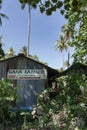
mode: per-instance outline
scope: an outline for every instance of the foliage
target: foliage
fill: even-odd
[[[7,80],[3,79],[1,80],[0,81],[0,123],[3,122],[1,123],[6,123],[8,121],[10,114],[10,110],[12,107],[12,103],[15,99],[16,97],[15,88],[14,88],[12,83],[8,80],[6,79]]]
[[[19,130],[19,129],[23,130],[36,128],[38,127],[37,123],[38,125],[37,121],[38,122],[37,118],[34,113],[35,113],[35,110],[31,111],[33,110],[26,112],[28,111],[24,111],[24,112],[19,108],[15,110],[14,108],[13,110],[14,101],[16,101],[17,100],[16,89],[13,85],[13,84],[10,80],[6,79],[2,79],[1,81],[0,79],[0,130],[3,129],[3,128],[8,129],[14,130],[18,129]],[[1,127],[2,125],[2,128]]]
[[[39,57],[36,55],[29,55],[30,58],[39,62],[45,65],[49,65],[48,64],[47,62],[40,61]]]
[[[85,0],[81,1],[79,0],[73,1],[75,0],[46,0],[44,1],[40,1],[40,9],[43,14],[44,11],[47,15],[51,15],[52,13],[58,9],[60,9],[60,13],[65,16],[65,18],[69,19],[69,18],[73,16],[71,15],[77,12],[78,14],[78,16],[75,20],[75,22],[79,21],[81,17],[80,13],[81,14],[82,14],[87,11],[85,10],[87,6],[87,1]]]
[[[56,48],[60,50],[58,51],[62,51],[61,52],[65,49],[66,51],[68,47],[66,43],[65,44],[65,40],[63,36],[61,34],[60,36],[60,40],[56,42]]]
[[[86,130],[87,126],[87,112],[86,114],[87,108],[87,75],[79,73],[77,74],[73,72],[74,73],[71,73],[67,76],[62,77],[56,80],[59,88],[59,93],[56,94],[56,96],[49,96],[53,91],[53,89],[51,88],[44,90],[38,97],[38,101],[37,108],[33,109],[33,111],[26,111],[24,112],[19,109],[17,110],[19,111],[10,111],[12,106],[11,107],[11,103],[14,99],[15,95],[15,90],[12,84],[7,80],[1,80],[0,83],[0,123],[2,123],[4,125],[9,125],[13,128],[15,129],[20,127],[22,129],[20,130],[33,129],[43,129],[45,130],[49,128],[49,130],[62,130],[60,129],[65,130],[66,129],[72,130],[76,128],[80,129],[81,130]]]
[[[26,130],[26,128],[33,128],[37,126],[35,123],[37,122],[36,118],[37,117],[33,116],[34,111],[32,112],[33,111],[26,112],[26,111],[24,112],[20,109],[14,110],[13,108],[13,104],[16,99],[17,101],[16,89],[17,88],[13,87],[13,83],[7,79],[4,79],[0,80],[0,130],[2,125],[3,129],[5,127],[13,130],[13,129],[17,130],[15,129],[19,129],[20,126],[21,130]]]
[[[25,4],[28,3],[31,5],[34,5],[32,4],[33,2],[35,6],[38,5],[39,5],[40,11],[42,13],[46,12],[45,13],[49,16],[49,15],[53,15],[51,14],[59,9],[61,14],[67,19],[67,26],[65,25],[63,26],[62,31],[63,33],[64,31],[64,36],[67,38],[65,38],[67,42],[68,46],[74,47],[75,49],[75,53],[73,55],[75,63],[76,62],[82,62],[86,63],[87,57],[87,28],[86,30],[87,26],[87,0],[44,0],[46,1],[40,0],[34,0],[30,1],[24,0],[20,0],[20,2]]]
[[[75,60],[75,61],[79,61],[85,63],[87,63],[86,60],[87,62],[87,28],[86,30],[87,26],[87,12],[85,13],[84,13],[83,17],[82,17],[80,22],[79,29],[77,29],[77,32],[75,37],[72,42],[72,45],[76,45],[75,48],[75,52],[73,56],[74,56]]]
[[[45,1],[41,0],[20,0],[18,1],[22,4],[22,8],[24,8],[27,3],[31,6],[31,7],[36,8],[37,4],[38,6],[39,4],[40,12],[43,13],[45,12],[47,15],[51,15],[53,12],[58,10],[59,9],[61,14],[67,19],[68,30],[74,30],[74,32],[72,31],[71,35],[68,37],[70,38],[68,44],[70,46],[74,47],[75,49],[75,53],[73,55],[75,63],[76,62],[82,62],[86,63],[87,59],[87,0],[43,0]],[[1,0],[0,3],[4,2]],[[63,28],[62,29],[63,31]],[[66,33],[65,34],[66,36]]]
[[[2,48],[2,44],[3,44],[1,40],[2,38],[0,35],[0,59],[4,57],[5,56],[4,52]]]
[[[25,46],[24,45],[20,51],[22,53],[26,56],[27,56],[27,47]]]
[[[39,124],[39,128],[44,130],[48,128],[54,130],[52,129],[59,130],[57,129],[68,130],[66,129],[72,130],[76,128],[78,128],[81,130],[86,130],[87,128],[87,75],[79,73],[80,74],[72,73],[70,75],[60,78],[57,81],[61,90],[57,97],[51,99],[49,98],[49,94],[51,90],[46,90],[39,96],[38,101],[38,106],[36,111],[34,114],[30,112],[26,113],[22,113],[20,112],[15,114],[13,113],[11,118],[13,122],[22,122],[23,126],[23,128],[27,129],[34,124],[37,125],[37,123]],[[47,15],[51,15],[52,13],[58,9],[60,9],[61,14],[64,15],[64,16],[67,20],[68,29],[63,29],[67,27],[62,27],[63,36],[67,42],[67,40],[68,40],[67,44],[75,48],[75,52],[73,55],[75,63],[76,62],[81,62],[86,63],[87,61],[87,0],[51,0],[39,1],[34,0],[30,1],[24,0],[20,0],[21,3],[23,8],[28,1],[30,5],[35,7],[38,3],[40,8],[41,13],[45,12]],[[12,100],[6,97],[9,97],[8,93],[9,87],[8,82],[4,83],[3,82],[5,81],[0,81],[0,89],[3,90],[4,88],[4,91],[0,91],[1,92],[0,97],[1,102],[0,103],[0,120],[4,122],[10,114],[9,114],[10,102]],[[71,32],[67,34],[65,31],[67,30]],[[31,123],[32,119],[35,119],[33,123]],[[8,85],[8,89],[7,91],[7,87]],[[2,2],[1,0],[0,3]],[[25,120],[20,120],[23,119]]]
[[[10,47],[7,53],[6,57],[9,58],[13,57],[15,53],[15,50],[14,52],[13,47]]]
[[[2,26],[2,18],[4,18],[8,19],[8,17],[4,14],[1,12],[0,13],[0,26]],[[2,1],[0,1],[0,11],[2,6]]]
[[[87,26],[87,0],[44,0],[46,1],[41,1],[40,4],[40,10],[43,14],[44,11],[47,15],[50,15],[55,11],[58,9],[59,9],[61,14],[67,19],[68,30],[66,29],[68,33],[65,32],[64,29],[66,27],[62,28],[63,33],[64,31],[64,36],[66,37],[66,33],[67,34],[71,34],[72,35],[67,35],[68,36],[69,36],[69,40],[68,40],[69,42],[67,42],[68,45],[75,48],[75,53],[73,55],[75,63],[76,62],[82,62],[86,63],[87,59],[87,28],[86,30]],[[64,26],[66,26],[65,24]]]
[[[58,129],[67,130],[67,129],[72,130],[76,128],[77,128],[81,130],[86,130],[87,126],[87,112],[86,114],[87,108],[87,75],[83,74],[84,75],[73,73],[68,76],[63,77],[58,79],[57,81],[60,88],[60,94],[59,92],[58,96],[54,97],[51,99],[49,97],[49,92],[52,90],[45,90],[40,96],[38,101],[39,101],[39,107],[40,122],[42,122],[42,126],[41,127],[45,129],[46,128],[50,128],[50,130],[51,130],[52,127],[56,130]]]
[[[38,3],[39,3],[39,0],[31,0],[33,1],[29,0],[19,0],[20,4],[21,2],[22,8],[22,10],[25,6],[25,4],[29,4],[31,7],[36,8]]]
[[[2,0],[0,0],[0,4],[2,4]]]
[[[63,53],[65,49],[67,52],[68,48],[68,47],[66,43],[65,38],[63,35],[60,35],[59,40],[56,41],[56,49],[60,51],[59,52]],[[62,57],[63,61],[63,68],[64,66],[64,53]]]

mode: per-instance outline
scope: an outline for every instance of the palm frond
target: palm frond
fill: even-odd
[[[2,4],[2,0],[0,0],[0,4]]]
[[[2,18],[10,19],[6,16],[6,15],[0,12],[0,26],[2,26]],[[0,11],[2,6],[0,2]]]
[[[0,17],[2,17],[8,19],[9,19],[8,16],[4,15],[6,14],[0,13]]]
[[[0,26],[2,26],[2,20],[0,16]]]
[[[22,9],[26,8],[25,7],[25,3],[22,3],[21,6]]]
[[[0,9],[1,11],[2,4],[0,2]]]

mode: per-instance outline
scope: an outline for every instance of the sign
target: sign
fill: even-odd
[[[23,80],[35,80],[42,79],[46,79],[47,76],[46,71],[45,69],[9,69],[8,73],[7,74],[7,78],[10,79],[14,80],[18,79]]]

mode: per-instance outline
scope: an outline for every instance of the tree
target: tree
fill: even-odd
[[[31,16],[31,8],[35,8],[34,9],[36,8],[39,1],[40,0],[34,0],[36,1],[32,0],[34,1],[26,0],[19,0],[19,2],[20,2],[22,6],[21,6],[23,10],[25,8],[25,4],[29,5],[28,6],[28,35],[27,39],[28,37],[27,42],[27,57],[29,55],[30,43],[30,30]]]
[[[2,26],[2,18],[4,18],[8,19],[8,17],[4,14],[0,12],[0,26]],[[0,4],[0,11],[1,9],[2,5],[1,7],[1,1]]]
[[[77,31],[75,38],[73,40],[72,45],[75,46],[75,54],[74,52],[73,56],[75,60],[73,61],[78,62],[79,61],[85,64],[87,64],[87,28],[86,30],[87,26],[87,18],[84,17],[87,17],[87,16],[84,15],[84,16],[81,21],[80,24],[80,26],[78,30]]]
[[[71,16],[72,15],[77,12],[78,13],[78,17],[76,18],[74,22],[81,20],[82,19],[77,19],[83,16],[80,16],[80,14],[86,13],[87,1],[85,0],[82,1],[78,0],[62,0],[64,1],[60,0],[61,1],[57,0],[47,0],[45,1],[40,1],[40,9],[41,13],[45,13],[44,12],[48,15],[50,15],[55,11],[58,9],[60,9],[60,13],[65,16],[65,18],[69,19]],[[34,1],[36,0],[32,0]]]
[[[2,0],[0,0],[0,4],[2,4]]]
[[[65,39],[63,35],[60,35],[59,40],[57,40],[56,45],[56,49],[60,51],[58,52],[61,52],[63,55],[63,68],[64,66],[64,56],[63,51],[66,50],[66,52],[68,47],[66,43],[65,44]]]
[[[74,33],[69,37],[72,37],[72,41],[70,42],[70,46],[73,46],[75,48],[75,52],[73,56],[74,57],[74,61],[77,62],[82,62],[86,63],[87,59],[87,0],[63,0],[65,1],[60,0],[56,1],[58,0],[49,0],[45,1],[42,1],[40,4],[40,10],[43,14],[44,12],[48,15],[51,15],[52,13],[58,9],[59,9],[61,14],[67,19],[67,23],[68,27],[74,30]]]
[[[9,49],[7,53],[7,56],[8,58],[13,57],[15,53],[12,47],[10,48]]]
[[[22,53],[26,56],[27,56],[27,47],[25,46],[24,45],[20,51]]]
[[[70,65],[69,60],[66,60],[64,63],[64,67],[68,68]]]
[[[0,59],[4,57],[5,55],[4,50],[3,52],[2,46],[3,44],[1,40],[2,40],[2,36],[0,36]]]
[[[30,58],[39,62],[39,59],[37,55],[29,55]]]
[[[45,65],[49,65],[48,64],[47,62],[40,61],[39,57],[35,54],[36,55],[29,55],[30,58],[39,62]]]
[[[83,1],[79,0],[44,0],[46,1],[40,0],[31,0],[33,1],[28,0],[29,4],[34,3],[34,4],[38,3],[40,8],[40,12],[43,13],[45,12],[47,15],[50,15],[55,11],[59,9],[61,14],[67,19],[67,23],[68,27],[73,29],[74,31],[74,33],[69,37],[72,37],[72,42],[71,40],[70,46],[73,46],[75,49],[75,54],[73,56],[75,60],[76,61],[85,62],[87,58],[87,29],[86,31],[87,25],[87,0],[81,0]],[[27,0],[20,0],[26,4],[27,2]]]
[[[67,63],[67,66],[71,65],[70,64],[70,43],[74,34],[74,32],[73,28],[70,28],[72,27],[67,24],[66,23],[63,27],[62,25],[62,33],[65,38],[65,42],[67,45],[68,55],[68,59],[65,64]]]

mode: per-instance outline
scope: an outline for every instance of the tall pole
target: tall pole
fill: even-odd
[[[30,52],[30,30],[31,18],[31,13],[30,4],[28,2],[28,33],[27,46],[27,56],[29,56]]]

